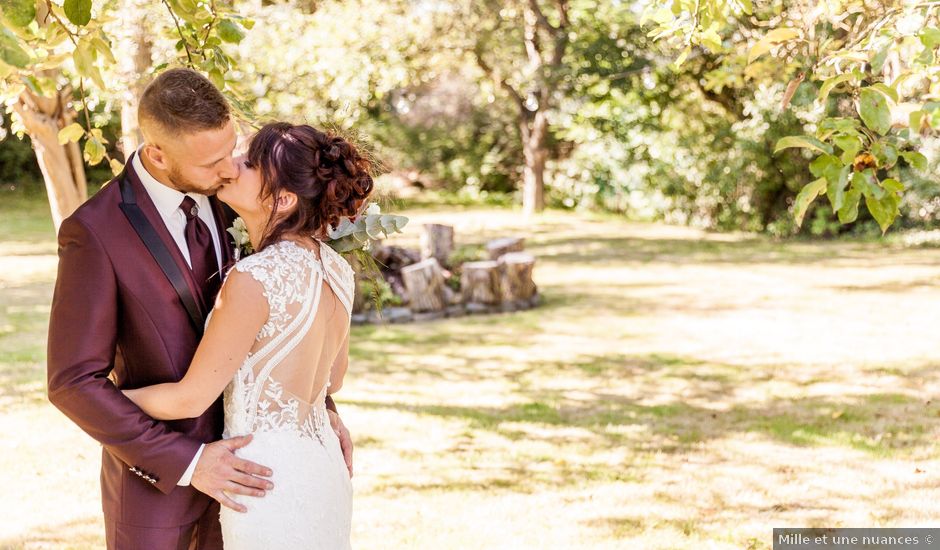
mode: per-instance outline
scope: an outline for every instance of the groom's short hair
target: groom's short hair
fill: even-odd
[[[163,72],[148,85],[141,96],[138,111],[139,124],[143,127],[148,120],[156,123],[163,131],[172,136],[220,128],[230,120],[230,107],[221,92],[205,77],[196,71],[186,68],[173,68]]]

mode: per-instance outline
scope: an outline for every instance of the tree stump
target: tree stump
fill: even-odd
[[[401,273],[408,296],[408,303],[412,310],[416,312],[442,310],[448,305],[445,292],[445,280],[438,262],[435,258],[429,258],[420,262],[404,267]]]
[[[501,270],[498,261],[479,261],[477,262],[467,262],[462,265],[461,282],[461,292],[465,303],[498,304],[502,298],[500,287]]]
[[[373,257],[383,270],[397,271],[406,266],[417,262],[421,260],[421,255],[419,251],[396,246],[379,245],[373,247],[371,253]]]
[[[497,260],[506,253],[513,252],[522,252],[524,249],[524,239],[516,237],[505,237],[489,241],[486,245],[486,249],[491,260]]]
[[[421,239],[421,257],[425,260],[433,257],[441,265],[447,265],[448,258],[454,249],[454,230],[452,226],[437,224],[424,224]]]
[[[500,286],[503,302],[514,302],[528,300],[538,291],[533,279],[533,274],[535,259],[531,254],[520,252],[510,252],[499,258],[500,272]]]

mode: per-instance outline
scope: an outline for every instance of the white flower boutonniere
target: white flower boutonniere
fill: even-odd
[[[254,252],[249,236],[246,224],[242,218],[239,217],[234,220],[232,227],[228,228],[227,232],[233,236],[235,244],[234,256],[236,262],[244,255],[246,256]]]
[[[398,215],[382,214],[379,205],[373,202],[368,205],[363,214],[349,218],[342,218],[336,228],[328,227],[328,235],[330,239],[327,244],[336,251],[342,253],[357,250],[367,250],[371,242],[401,231],[409,221],[407,217]]]

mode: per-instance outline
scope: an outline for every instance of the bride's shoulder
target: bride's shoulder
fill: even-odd
[[[320,248],[322,261],[327,268],[344,277],[352,278],[354,275],[353,269],[349,263],[340,253],[336,251],[325,242],[321,242]]]
[[[255,253],[249,255],[238,260],[230,270],[227,275],[226,279],[238,273],[249,275],[256,280],[263,283],[267,282],[279,268],[282,263],[279,243],[275,243]]]

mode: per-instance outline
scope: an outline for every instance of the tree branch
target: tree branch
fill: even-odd
[[[542,11],[538,3],[538,0],[528,0],[528,4],[538,23],[542,27],[551,34],[555,34],[559,29],[552,25]]]
[[[477,64],[484,73],[491,78],[496,85],[506,91],[514,100],[523,112],[527,110],[525,106],[525,101],[521,94],[503,77],[490,65],[483,59],[482,53],[479,48],[474,48],[473,53]]]

